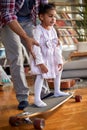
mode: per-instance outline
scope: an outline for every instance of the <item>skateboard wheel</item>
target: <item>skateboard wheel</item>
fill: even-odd
[[[78,95],[75,96],[75,101],[77,102],[81,102],[82,98],[82,96]]]
[[[33,122],[34,128],[40,130],[42,130],[45,126],[45,120],[40,118],[35,118],[35,120]]]
[[[21,124],[21,120],[17,117],[13,116],[9,118],[9,124],[12,126],[17,126]]]

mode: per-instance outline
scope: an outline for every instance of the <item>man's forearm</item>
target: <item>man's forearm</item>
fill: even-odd
[[[22,38],[25,39],[28,37],[26,33],[20,25],[17,20],[14,20],[10,22],[9,21],[8,25],[12,30]]]

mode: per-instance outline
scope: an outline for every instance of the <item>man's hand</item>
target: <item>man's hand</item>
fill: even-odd
[[[33,45],[35,45],[39,46],[39,43],[32,38],[28,37],[25,39],[25,40],[27,44],[27,46],[29,50],[29,51],[35,60],[35,55],[32,49]]]
[[[47,73],[48,71],[47,67],[43,64],[39,64],[38,67],[40,67],[42,73]]]

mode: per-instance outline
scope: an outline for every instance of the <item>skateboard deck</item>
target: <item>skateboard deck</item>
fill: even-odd
[[[57,97],[51,96],[47,98],[43,99],[43,101],[48,105],[45,107],[41,107],[43,108],[38,107],[33,104],[29,105],[28,107],[24,109],[24,112],[29,112],[30,114],[30,118],[32,116],[43,115],[44,113],[48,113],[53,111],[64,103],[68,100],[73,96],[73,93],[69,93],[69,95],[67,96],[63,96]]]
[[[47,115],[49,112],[49,114],[53,111],[55,110],[64,103],[72,97],[73,97],[73,91],[71,94],[70,92],[68,96],[65,96],[57,97],[51,96],[42,100],[47,104],[47,106],[42,108],[38,107],[33,104],[29,105],[28,107],[24,109],[24,112],[20,113],[15,116],[9,118],[9,123],[13,126],[15,126],[25,123],[25,122],[29,124],[30,123],[34,125],[34,128],[39,129],[37,130],[42,129],[43,129],[45,125],[45,123],[44,118],[38,118],[39,116],[42,117],[44,117],[40,115]],[[32,122],[31,118],[35,118],[34,119]]]

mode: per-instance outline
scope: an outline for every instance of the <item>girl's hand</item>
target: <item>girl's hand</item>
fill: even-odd
[[[63,65],[62,64],[58,64],[58,69],[60,72],[63,68]]]
[[[47,73],[48,71],[47,67],[43,64],[39,64],[38,66],[40,67],[42,73]]]

